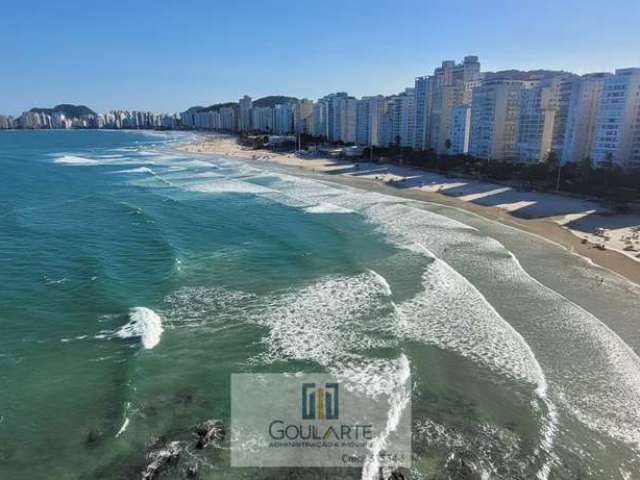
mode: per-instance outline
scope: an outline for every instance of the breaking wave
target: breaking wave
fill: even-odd
[[[127,338],[140,337],[141,344],[146,349],[152,349],[159,344],[162,333],[163,333],[162,320],[159,315],[149,308],[143,307],[134,307],[129,312],[129,322],[120,328],[115,334],[121,338]]]

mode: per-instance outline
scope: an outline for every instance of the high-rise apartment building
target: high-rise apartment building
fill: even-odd
[[[469,153],[479,158],[494,160],[510,160],[516,157],[516,145],[521,95],[523,88],[523,81],[501,78],[497,78],[486,81],[480,86],[474,88],[471,109],[471,129],[469,147]]]
[[[240,131],[246,131],[251,129],[251,110],[253,105],[251,97],[244,95],[239,101],[239,110],[238,127]]]
[[[459,105],[454,107],[453,106],[449,119],[449,144],[448,153],[453,155],[464,154],[468,153],[471,123],[471,109],[470,105]]]
[[[457,64],[451,60],[444,61],[441,67],[435,69],[433,76],[430,82],[431,108],[429,125],[430,131],[430,146],[439,153],[446,153],[449,137],[449,118],[452,110],[455,106],[469,104],[472,99],[472,88],[478,84],[480,77],[480,64],[477,56],[466,56],[461,64]]]
[[[392,100],[392,144],[403,147],[412,147],[414,144],[414,134],[415,96],[415,88],[408,88],[403,92],[394,96]]]
[[[590,156],[594,135],[598,108],[602,94],[605,79],[612,75],[608,73],[595,73],[585,75],[576,79],[572,83],[572,88],[569,101],[566,127],[561,158],[562,163],[573,162],[578,163]]]
[[[554,124],[556,119],[557,107],[556,99],[558,82],[548,79],[527,82],[521,92],[520,99],[517,140],[517,160],[527,162],[537,162],[544,161],[551,151],[554,132]]]
[[[615,164],[623,168],[635,168],[640,167],[640,68],[617,69],[614,75],[605,79],[597,116],[592,152],[592,158],[597,165],[610,160]]]
[[[426,76],[416,77],[414,86],[415,94],[414,134],[414,140],[413,147],[415,150],[422,151],[430,148],[430,130],[431,108],[431,89],[432,77]]]
[[[294,105],[294,109],[293,126],[295,133],[301,134],[305,133],[309,135],[312,131],[312,125],[313,119],[312,115],[313,111],[313,102],[308,99],[303,99]]]

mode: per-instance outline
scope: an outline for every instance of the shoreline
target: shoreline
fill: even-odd
[[[640,215],[624,214],[615,214],[591,200],[546,193],[517,192],[512,188],[486,182],[452,177],[401,166],[348,161],[315,156],[303,158],[290,154],[261,150],[248,149],[237,144],[235,136],[199,134],[197,142],[180,145],[175,148],[181,152],[218,155],[241,159],[250,162],[269,162],[315,174],[327,176],[332,180],[398,197],[432,203],[463,210],[534,235],[563,247],[568,251],[640,285],[640,255],[637,251],[628,253],[621,250],[625,238],[629,239],[640,230]],[[577,228],[587,229],[604,223],[623,227],[610,230],[619,236],[614,237],[606,230],[613,247],[601,236]],[[530,207],[539,217],[535,218],[526,218],[513,213]],[[487,206],[479,202],[497,196],[507,201],[497,205],[492,200]],[[607,245],[604,250],[597,248],[599,244]],[[457,191],[454,195],[446,194],[448,190]]]

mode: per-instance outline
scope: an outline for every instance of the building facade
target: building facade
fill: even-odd
[[[471,109],[471,129],[469,147],[469,153],[476,157],[489,160],[514,160],[516,156],[516,145],[521,94],[523,87],[523,81],[496,78],[485,82],[480,86],[474,88]]]
[[[596,165],[606,163],[610,161],[623,168],[640,168],[640,68],[618,69],[615,74],[605,79],[599,104],[591,156]]]
[[[469,150],[469,145],[471,122],[471,109],[470,105],[458,105],[453,108],[450,115],[449,126],[449,143],[448,153],[454,155],[467,154]]]
[[[574,162],[578,163],[590,156],[594,135],[598,108],[602,94],[605,79],[612,75],[608,73],[595,73],[582,76],[573,82],[568,107],[567,123],[561,156],[562,163]]]

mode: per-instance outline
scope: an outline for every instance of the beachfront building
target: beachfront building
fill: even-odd
[[[357,101],[356,143],[360,145],[383,146],[390,146],[392,135],[392,120],[389,101],[387,98],[381,95],[365,97]],[[385,117],[387,117],[387,127],[385,131]],[[386,136],[387,141],[383,141]]]
[[[357,106],[357,100],[353,97],[347,97],[340,102],[341,126],[342,126],[341,133],[341,140],[345,143],[355,143],[356,139]]]
[[[441,67],[436,68],[430,83],[430,114],[429,127],[430,147],[435,149],[437,153],[446,153],[449,137],[449,120],[453,107],[460,105],[469,105],[472,99],[472,88],[478,84],[480,77],[480,64],[477,56],[466,56],[461,64],[457,64],[451,60],[443,61]]]
[[[293,132],[293,104],[288,103],[274,105],[273,114],[274,118],[273,125],[274,125],[273,130],[274,134],[279,135],[287,135]]]
[[[414,131],[414,141],[413,146],[414,150],[421,151],[430,149],[430,129],[431,107],[431,87],[432,77],[428,76],[416,77],[414,86],[415,96]]]
[[[557,106],[554,100],[558,83],[548,79],[531,82],[521,90],[520,98],[517,140],[517,159],[528,163],[544,161],[551,151],[554,131],[554,124]]]
[[[239,108],[238,127],[240,131],[246,131],[251,129],[251,111],[253,104],[251,97],[246,95],[239,99]]]
[[[252,129],[263,132],[273,132],[273,112],[271,107],[253,107],[251,113],[252,118],[251,123]]]
[[[359,145],[370,145],[371,129],[371,120],[369,112],[370,103],[368,97],[364,97],[356,102],[356,143]]]
[[[495,78],[483,82],[483,84],[474,88],[471,107],[471,128],[469,144],[469,153],[476,157],[491,160],[510,160],[515,158],[521,92],[523,88],[523,82],[506,78]]]
[[[13,128],[13,121],[11,117],[3,116],[5,115],[0,115],[0,129],[8,129]]]
[[[397,146],[404,147],[412,147],[414,143],[413,137],[414,133],[415,97],[415,88],[406,88],[405,91],[392,97],[391,106],[392,104],[392,143]]]
[[[640,68],[617,69],[614,75],[605,78],[596,121],[594,139],[591,154],[593,160],[597,165],[610,161],[623,168],[640,168]]]
[[[357,103],[356,99],[350,96],[345,92],[338,92],[324,97],[321,100],[327,104],[327,138],[331,141],[336,142],[355,143],[356,137]]]
[[[572,74],[564,73],[551,79],[552,96],[552,101],[555,112],[551,146],[551,150],[555,153],[557,158],[561,157],[564,147],[564,143],[568,122],[568,118],[571,96],[575,82],[579,80],[579,76]]]
[[[449,143],[448,153],[454,155],[463,154],[467,154],[469,149],[469,144],[471,121],[471,109],[470,105],[457,105],[451,111],[448,128],[450,145]]]
[[[43,112],[33,112],[29,111],[22,114],[20,118],[20,124],[22,128],[27,129],[45,129],[52,128],[52,122],[51,115]]]
[[[220,129],[227,131],[236,132],[238,129],[238,117],[235,108],[230,106],[220,108],[219,112],[220,116]]]
[[[328,138],[328,102],[322,99],[321,99],[313,104],[312,117],[311,125],[312,124],[311,134],[318,137]]]
[[[561,157],[562,163],[573,162],[578,163],[589,157],[595,131],[596,117],[605,79],[612,75],[608,73],[595,73],[582,76],[573,81],[569,101],[565,135]]]
[[[293,124],[294,132],[298,134],[310,134],[313,130],[313,102],[308,99],[303,99],[294,105],[294,111]]]

